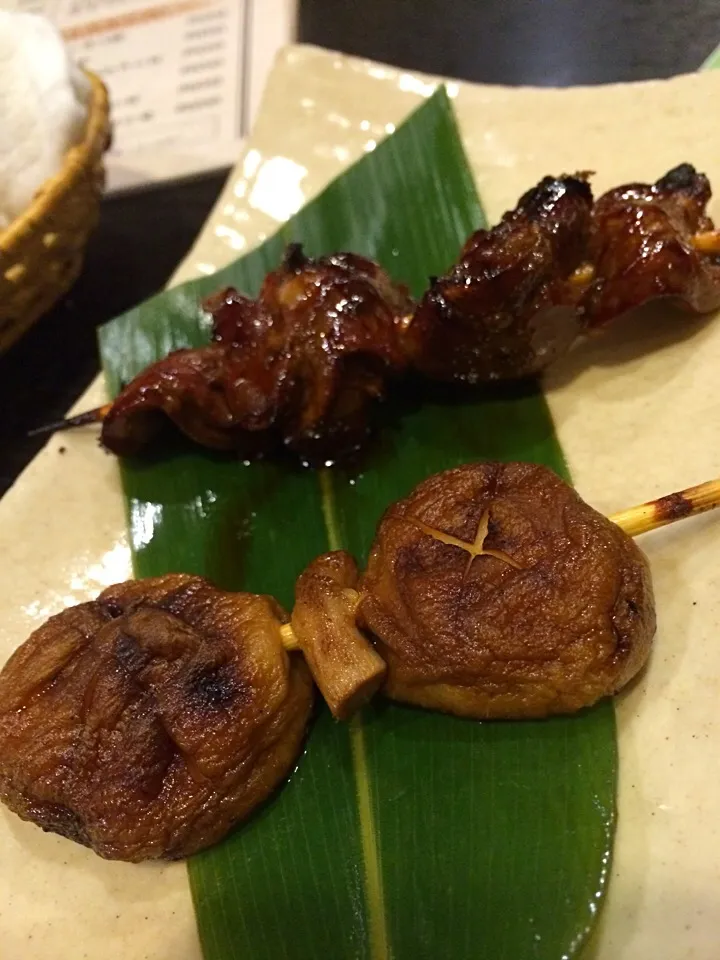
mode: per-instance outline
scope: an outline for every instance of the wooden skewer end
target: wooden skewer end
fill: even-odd
[[[700,514],[716,508],[720,505],[720,478],[680,491],[614,514],[608,518],[623,529],[629,536],[634,537],[669,524],[686,517]]]

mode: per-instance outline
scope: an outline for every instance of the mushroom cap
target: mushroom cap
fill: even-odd
[[[398,700],[475,718],[524,718],[576,711],[618,691],[639,671],[647,659],[655,629],[654,603],[648,564],[640,549],[620,528],[586,504],[573,489],[546,467],[517,463],[475,463],[432,476],[386,512],[379,526],[361,588],[360,617],[377,639],[377,649],[388,664],[385,694]]]
[[[105,590],[97,600],[69,608],[46,622],[16,651],[0,674],[0,797],[14,812],[48,830],[85,844],[103,857],[130,861],[184,857],[214,843],[262,802],[289,773],[300,750],[313,699],[312,681],[301,657],[285,653],[279,633],[283,612],[271,598],[244,593],[225,593],[198,576],[172,574],[161,577],[118,584]]]

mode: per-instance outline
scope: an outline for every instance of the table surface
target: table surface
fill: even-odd
[[[491,83],[565,86],[664,77],[696,69],[720,41],[720,5],[714,0],[684,0],[682,7],[665,0],[596,0],[541,0],[366,0],[362,3],[333,4],[328,0],[300,0],[299,40],[424,71]],[[226,174],[222,172],[105,199],[100,225],[89,246],[83,272],[70,294],[0,360],[0,494],[9,486],[44,443],[43,437],[27,437],[28,431],[61,416],[98,372],[95,327],[161,289],[193,241],[221,188]]]

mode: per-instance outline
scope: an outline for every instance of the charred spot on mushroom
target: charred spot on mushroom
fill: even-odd
[[[66,838],[85,845],[89,845],[89,840],[83,824],[79,817],[69,809],[57,804],[45,803],[36,807],[27,799],[28,808],[31,812],[29,818],[46,832],[56,833]]]
[[[547,468],[529,464],[478,463],[454,469],[429,478],[386,512],[379,526],[360,588],[359,620],[375,635],[377,648],[389,667],[384,690],[392,698],[465,716],[519,718],[573,712],[621,689],[647,660],[656,624],[648,563],[633,541],[619,528],[583,502],[574,491]]]
[[[141,647],[136,638],[125,633],[121,630],[117,635],[115,640],[113,652],[116,660],[121,670],[130,673],[136,672],[144,667],[147,663],[149,659],[149,654]]]
[[[0,797],[17,815],[93,848],[102,857],[131,860],[184,857],[219,840],[235,824],[248,815],[288,775],[300,749],[312,703],[312,683],[302,657],[284,652],[279,629],[286,617],[271,597],[220,592],[199,576],[171,575],[109,587],[96,601],[71,608],[50,619],[17,650],[0,674]]]
[[[233,700],[243,698],[244,688],[239,690],[231,672],[224,665],[202,668],[190,675],[188,682],[188,695],[197,704],[200,709],[210,709],[222,707]]]

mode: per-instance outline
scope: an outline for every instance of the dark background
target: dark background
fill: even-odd
[[[399,66],[487,83],[562,86],[660,78],[695,70],[720,42],[720,4],[713,0],[503,0],[300,0],[299,22],[301,39],[348,53],[393,63]]]
[[[715,0],[636,0],[630,3],[607,0],[315,0],[300,0],[299,40],[415,69],[482,82],[563,86],[666,77],[696,69],[720,41],[720,3]],[[226,171],[106,199],[101,223],[89,246],[84,271],[71,293],[0,360],[0,495],[45,442],[40,437],[27,438],[27,430],[62,416],[98,371],[95,327],[161,289],[193,241],[223,184]]]

